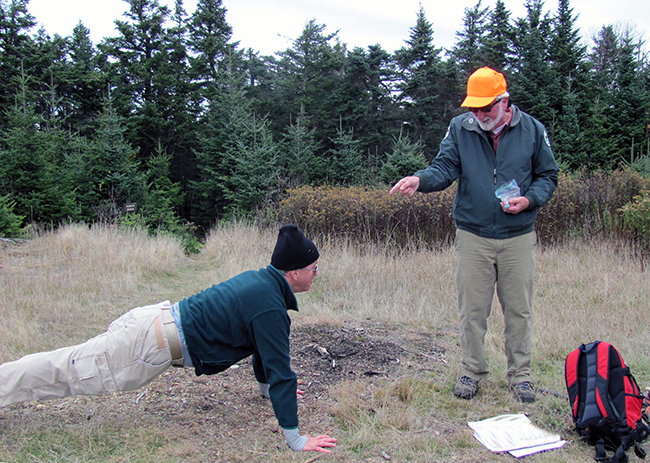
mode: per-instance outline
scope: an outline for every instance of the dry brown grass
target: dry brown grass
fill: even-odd
[[[0,350],[0,361],[5,361],[27,352],[49,349],[65,344],[79,342],[105,329],[108,323],[121,314],[143,294],[160,292],[157,277],[163,276],[183,263],[184,257],[182,249],[176,241],[168,237],[152,239],[145,232],[127,231],[97,227],[91,229],[82,225],[69,225],[54,233],[50,233],[22,245],[6,247],[0,254],[0,334],[3,340]],[[150,295],[143,300],[150,300]]]
[[[511,457],[490,455],[472,437],[466,428],[466,421],[522,410],[505,392],[505,359],[503,353],[503,320],[496,300],[485,346],[493,373],[482,384],[481,396],[470,402],[456,400],[450,393],[458,373],[457,322],[454,252],[449,247],[439,251],[419,250],[395,252],[378,245],[359,245],[313,236],[321,251],[319,273],[311,292],[298,295],[300,314],[291,314],[295,326],[321,325],[340,326],[343,321],[372,319],[397,326],[404,325],[430,332],[435,342],[447,343],[446,364],[426,377],[405,376],[372,388],[360,382],[346,382],[331,390],[331,413],[338,427],[330,431],[341,441],[336,452],[317,461],[384,461],[380,453],[387,449],[394,462],[465,461],[511,461]],[[167,299],[175,301],[249,269],[267,266],[278,231],[234,224],[213,231],[201,255],[186,259],[179,244],[167,238],[152,239],[142,234],[111,229],[70,226],[24,244],[0,249],[0,362],[32,352],[72,344],[103,331],[111,320],[132,307]],[[564,394],[563,362],[567,354],[581,343],[599,339],[609,341],[620,350],[643,389],[650,384],[650,348],[646,332],[650,322],[650,273],[641,271],[640,263],[620,246],[610,242],[576,242],[566,246],[539,250],[534,305],[534,381],[541,386]],[[543,427],[564,432],[569,429],[569,411],[564,399],[547,397],[524,409]],[[223,461],[263,461],[266,449],[249,440],[243,426],[240,439],[223,444]],[[564,449],[527,458],[528,462],[591,461],[591,449],[573,444]],[[187,442],[165,442],[169,461],[202,461],[202,453]],[[275,448],[266,461],[306,462],[317,455],[299,455]],[[39,430],[12,431],[11,437],[28,449]],[[149,441],[158,439],[154,433],[137,439],[142,448],[141,457],[122,461],[147,461]],[[95,443],[120,432],[109,428],[96,431]],[[88,451],[74,461],[103,461]],[[65,461],[22,458],[16,455],[1,461]],[[306,418],[305,426],[317,427]]]

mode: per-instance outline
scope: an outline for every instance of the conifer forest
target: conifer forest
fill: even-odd
[[[650,71],[644,34],[629,28],[605,25],[592,37],[582,36],[569,0],[560,0],[557,11],[546,11],[543,0],[525,0],[526,16],[515,18],[501,0],[488,5],[482,0],[466,10],[453,49],[436,47],[435,23],[445,21],[422,8],[413,12],[413,25],[401,48],[391,53],[374,44],[351,49],[316,19],[307,22],[290,47],[266,57],[235,42],[221,0],[199,0],[193,14],[187,13],[181,0],[171,9],[155,0],[124,0],[124,16],[117,18],[115,35],[93,44],[89,29],[80,22],[66,38],[39,28],[29,9],[29,0],[0,0],[0,230],[33,225],[46,227],[71,222],[112,224],[136,221],[149,228],[173,231],[183,229],[206,230],[223,219],[251,216],[274,208],[292,189],[304,186],[384,187],[430,163],[452,117],[461,113],[467,78],[478,67],[489,65],[505,74],[512,103],[545,123],[557,160],[564,173],[611,171],[625,165],[647,175],[650,144]]]

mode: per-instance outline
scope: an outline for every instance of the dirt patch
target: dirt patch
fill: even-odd
[[[190,368],[173,368],[144,388],[135,391],[95,397],[75,397],[52,401],[17,404],[0,410],[0,432],[9,451],[20,452],[21,439],[6,439],[7,435],[39,432],[45,429],[69,430],[90,425],[109,428],[119,439],[128,440],[143,429],[164,433],[164,440],[178,449],[178,441],[187,440],[195,443],[187,455],[188,461],[204,461],[191,456],[199,454],[218,459],[229,447],[248,448],[241,440],[255,439],[261,448],[267,445],[282,448],[282,437],[272,434],[279,431],[270,402],[259,394],[249,358],[219,375],[196,377]],[[331,395],[332,388],[344,381],[380,382],[396,378],[406,372],[411,375],[447,369],[447,350],[455,345],[455,336],[435,336],[429,331],[390,326],[371,320],[360,322],[348,322],[338,326],[302,326],[293,329],[291,342],[292,366],[298,377],[299,387],[305,394],[298,404],[302,432],[331,432],[334,426],[330,412],[335,400]],[[249,454],[240,461],[258,461]]]

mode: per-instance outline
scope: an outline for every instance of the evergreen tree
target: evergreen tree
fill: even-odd
[[[549,57],[553,64],[553,70],[562,87],[566,82],[566,79],[570,78],[577,82],[583,82],[588,70],[585,65],[586,47],[581,44],[581,39],[580,32],[576,25],[577,16],[573,16],[573,10],[570,6],[570,0],[559,0],[557,13],[553,21],[551,41],[549,51]]]
[[[619,55],[619,47],[618,38],[614,31],[612,26],[608,25],[601,28],[597,35],[593,38],[594,46],[589,56],[589,60],[591,64],[593,72],[592,78],[593,84],[596,89],[601,89],[607,92],[613,92],[615,85],[617,64]]]
[[[280,164],[284,188],[288,189],[313,183],[320,179],[325,178],[325,161],[319,153],[319,145],[314,138],[315,130],[311,125],[309,116],[301,111],[294,120],[292,119],[283,136],[284,140]]]
[[[315,20],[311,20],[305,26],[301,34],[293,43],[291,48],[279,53],[280,58],[277,64],[279,84],[276,94],[279,103],[278,112],[272,115],[281,129],[289,124],[289,115],[298,113],[302,110],[310,115],[312,124],[316,130],[316,138],[326,150],[330,148],[329,144],[337,129],[339,118],[339,107],[342,102],[338,97],[341,84],[341,78],[344,74],[344,59],[346,50],[338,41],[336,33],[324,34],[325,25],[318,25]],[[334,39],[335,45],[330,44]]]
[[[549,55],[551,61],[554,78],[549,87],[549,93],[551,97],[551,105],[559,121],[554,138],[554,150],[558,159],[562,159],[569,165],[575,165],[575,161],[570,158],[582,158],[581,152],[586,148],[583,144],[582,126],[586,123],[590,99],[588,97],[588,79],[589,71],[586,59],[586,47],[581,45],[579,31],[575,25],[576,18],[569,4],[569,0],[560,0],[557,14],[553,22],[553,30]]]
[[[126,134],[129,143],[139,148],[139,156],[145,161],[155,151],[160,142],[172,152],[177,151],[170,146],[174,144],[175,131],[171,121],[174,110],[173,99],[178,96],[176,92],[180,83],[177,79],[180,74],[171,64],[172,45],[165,23],[170,13],[166,6],[160,6],[158,0],[125,0],[130,7],[125,14],[126,21],[119,20],[115,21],[119,33],[118,37],[106,39],[99,47],[110,58],[108,68],[110,73],[115,110],[126,121],[128,130]]]
[[[392,152],[388,154],[386,162],[381,166],[380,175],[380,179],[384,184],[393,185],[402,178],[411,175],[415,172],[427,167],[427,162],[424,155],[424,146],[420,139],[414,143],[408,136],[400,132],[399,136],[394,138]]]
[[[346,56],[344,63],[345,74],[337,95],[340,116],[344,125],[354,129],[355,138],[359,141],[359,149],[364,152],[365,179],[372,181],[384,154],[390,145],[392,135],[398,131],[402,121],[398,106],[394,100],[393,93],[398,76],[394,61],[390,55],[378,45],[371,45],[367,50],[356,48]]]
[[[551,21],[548,14],[542,14],[543,0],[526,0],[525,4],[527,11],[526,17],[518,19],[516,23],[514,44],[516,53],[515,62],[516,71],[508,80],[508,86],[512,101],[518,106],[538,119],[545,125],[552,140],[557,126],[557,114],[552,107],[552,94],[554,90],[553,74],[549,57],[549,48],[551,32]]]
[[[346,131],[340,126],[336,137],[332,141],[333,146],[328,153],[327,183],[334,185],[357,185],[363,183],[362,153],[359,148],[360,141],[355,139],[352,131]]]
[[[192,220],[202,227],[208,229],[218,219],[222,216],[228,205],[223,193],[222,178],[230,174],[234,166],[227,163],[224,157],[227,147],[235,144],[234,137],[238,137],[243,125],[232,117],[240,111],[250,115],[252,103],[245,97],[243,89],[243,74],[233,72],[225,75],[227,79],[221,84],[212,84],[223,86],[222,91],[214,92],[215,97],[210,103],[207,113],[201,120],[203,128],[199,134],[198,147],[195,153],[197,161],[197,172],[196,179],[190,182],[190,186],[194,204]]]
[[[6,112],[14,103],[15,95],[21,90],[18,84],[22,70],[24,70],[24,60],[28,52],[32,40],[28,33],[37,24],[35,19],[27,10],[28,0],[0,0],[0,107],[6,111],[0,111],[0,126],[5,128],[8,118]]]
[[[486,32],[483,41],[483,54],[485,61],[483,64],[501,72],[506,72],[511,68],[512,64],[513,55],[512,55],[514,36],[513,28],[510,22],[510,12],[506,7],[502,0],[497,0],[495,7],[489,14],[486,26]]]
[[[16,204],[15,200],[11,200],[10,195],[3,196],[0,196],[0,238],[16,238],[20,237],[22,223],[25,217],[24,216],[20,216],[14,213],[14,208]]]
[[[182,230],[181,220],[178,215],[178,211],[183,202],[183,196],[180,183],[173,183],[170,179],[171,156],[164,152],[163,147],[159,145],[158,149],[151,157],[148,163],[146,200],[140,210],[148,229],[153,232],[157,231],[178,232]]]
[[[213,96],[212,92],[219,91],[219,84],[228,72],[236,71],[232,67],[239,68],[237,60],[241,58],[241,53],[236,50],[237,43],[230,43],[232,36],[232,28],[226,21],[226,8],[222,6],[222,0],[198,0],[195,11],[190,19],[188,26],[189,33],[188,46],[193,81],[197,83],[201,91],[199,104],[210,100]]]
[[[465,78],[467,78],[477,69],[486,65],[488,58],[486,54],[486,47],[485,43],[487,26],[486,23],[490,13],[489,8],[481,8],[481,0],[480,0],[471,8],[465,8],[463,20],[463,29],[456,33],[456,43],[450,53],[452,58],[455,59]]]
[[[277,200],[279,175],[278,160],[278,147],[272,138],[268,122],[265,118],[261,118],[241,107],[237,107],[231,116],[235,130],[225,148],[220,186],[226,203],[225,210],[226,216],[249,216],[267,201]]]
[[[73,34],[69,41],[69,57],[70,61],[62,70],[60,77],[59,92],[63,96],[66,107],[66,125],[83,135],[91,135],[95,129],[93,125],[102,108],[102,103],[108,88],[108,77],[100,70],[100,59],[96,49],[89,36],[90,30],[80,22],[73,30]]]
[[[438,99],[439,103],[440,123],[442,128],[448,126],[450,120],[455,116],[460,114],[467,109],[459,107],[466,95],[466,86],[467,80],[462,75],[460,70],[453,59],[444,61],[441,68],[441,81],[439,85],[440,94]],[[437,153],[438,145],[427,147]],[[442,140],[441,138],[438,143]]]
[[[126,130],[122,119],[113,107],[110,97],[105,103],[103,111],[99,118],[97,134],[91,146],[92,167],[89,186],[98,193],[97,203],[94,208],[98,222],[114,224],[124,212],[124,208],[127,203],[134,203],[141,206],[145,203],[146,177],[140,170],[140,162],[137,158],[137,149],[132,148],[126,139]],[[86,191],[86,197],[92,200],[93,196],[90,191]]]
[[[611,120],[607,115],[611,112],[609,103],[605,103],[602,96],[598,96],[593,101],[588,111],[588,118],[585,125],[584,133],[585,145],[585,150],[579,153],[580,157],[575,158],[571,165],[566,166],[568,171],[584,168],[591,172],[600,169],[607,170],[616,165],[617,161],[616,139],[612,136]]]
[[[614,104],[614,92],[617,85],[617,71],[620,51],[618,38],[611,25],[603,26],[593,39],[593,45],[588,57],[591,69],[589,74],[590,84],[589,106],[586,112],[587,116],[584,129],[585,137],[587,143],[585,158],[579,165],[594,170],[599,168],[608,169],[617,164],[616,141],[613,135],[612,128],[615,122],[615,117],[612,113],[611,108]]]
[[[35,111],[44,117],[46,121],[54,118],[64,123],[69,113],[67,105],[63,97],[54,102],[51,97],[51,93],[54,89],[60,97],[61,93],[61,79],[67,66],[68,43],[65,39],[57,35],[51,37],[41,28],[25,51],[27,56],[23,60],[25,71],[31,78],[29,85],[32,92],[31,103],[35,105]]]
[[[404,107],[403,120],[407,122],[412,130],[416,139],[420,139],[429,147],[437,146],[446,131],[448,120],[444,120],[441,113],[445,108],[440,102],[442,75],[443,69],[440,56],[441,50],[433,46],[433,29],[431,23],[427,20],[423,7],[420,6],[415,27],[411,28],[410,38],[406,42],[407,46],[395,52],[395,58],[401,71],[400,96],[400,102]]]
[[[647,128],[650,123],[650,98],[644,84],[642,69],[642,62],[638,61],[636,46],[629,37],[622,37],[617,69],[617,79],[613,94],[614,108],[611,116],[613,121],[612,126],[612,134],[616,139],[616,145],[620,161],[632,163],[637,155],[639,148],[644,146],[648,137]]]
[[[559,119],[558,129],[554,141],[553,148],[555,157],[559,164],[570,169],[579,169],[585,157],[584,152],[587,149],[584,144],[584,140],[581,125],[578,116],[577,110],[579,106],[576,101],[577,98],[576,93],[567,90],[565,94],[565,101]]]
[[[204,102],[193,79],[193,74],[190,63],[192,55],[188,39],[190,23],[182,4],[182,0],[176,0],[172,27],[168,30],[170,47],[168,52],[169,60],[163,68],[163,77],[158,85],[162,88],[169,88],[172,93],[169,100],[170,105],[167,118],[173,138],[168,140],[163,148],[160,141],[154,152],[158,157],[162,151],[170,156],[170,167],[167,171],[170,176],[170,182],[179,183],[183,191],[187,191],[191,180],[196,178],[196,160],[194,153],[198,146],[197,134],[200,129],[198,120],[203,110],[202,106]],[[192,212],[192,201],[188,194],[187,199],[180,210],[185,217],[190,217]]]
[[[57,118],[46,119],[34,111],[34,104],[28,101],[26,88],[29,80],[23,73],[20,79],[21,92],[16,97],[17,102],[8,112],[8,124],[2,132],[0,155],[0,195],[10,194],[16,201],[16,214],[28,217],[31,223],[46,223],[57,224],[68,219],[77,219],[74,186],[67,172],[63,167],[67,152],[75,146],[75,135],[61,129]]]

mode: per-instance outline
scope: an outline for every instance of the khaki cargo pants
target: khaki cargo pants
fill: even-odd
[[[462,374],[477,380],[484,378],[489,372],[489,366],[485,357],[484,342],[495,289],[503,312],[505,327],[505,350],[507,361],[507,374],[509,385],[524,381],[530,381],[530,369],[532,353],[532,305],[535,262],[536,232],[532,232],[515,237],[501,240],[484,238],[459,229],[456,234],[457,280],[458,298],[461,328],[461,354]]]
[[[106,332],[81,344],[48,352],[32,354],[17,360],[0,365],[0,406],[26,401],[54,399],[74,395],[92,395],[109,392],[133,390],[146,385],[169,368],[172,363],[172,351],[174,351],[174,364],[182,364],[182,359],[177,358],[180,351],[179,333],[170,311],[171,304],[166,301],[158,304],[133,309],[112,323]]]

